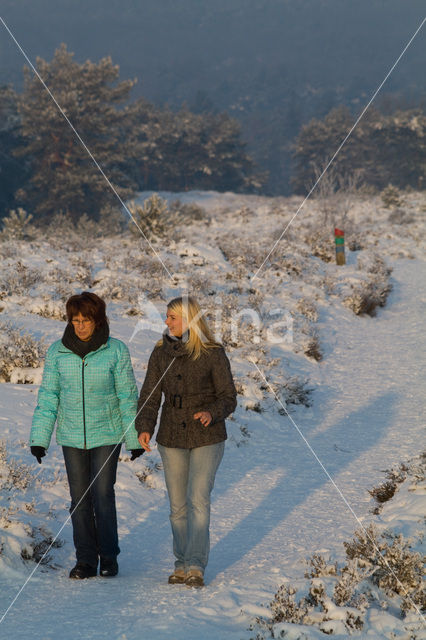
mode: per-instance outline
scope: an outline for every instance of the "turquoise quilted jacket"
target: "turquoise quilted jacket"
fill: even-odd
[[[138,395],[129,352],[126,345],[118,339],[108,338],[108,342],[95,351],[91,352],[83,359],[64,346],[61,340],[56,341],[49,347],[46,357],[42,382],[39,390],[37,406],[34,413],[29,444],[48,448],[54,428],[57,421],[56,438],[58,444],[83,449],[89,449],[100,446],[114,444],[125,441],[127,450],[140,449],[134,424]]]

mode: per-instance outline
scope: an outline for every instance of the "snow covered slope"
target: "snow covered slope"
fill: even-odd
[[[2,266],[4,296],[0,301],[0,321],[25,330],[48,343],[62,335],[61,298],[92,285],[95,292],[106,296],[112,334],[129,343],[138,383],[142,383],[148,356],[157,337],[153,331],[133,331],[146,314],[148,298],[164,315],[166,301],[186,283],[212,312],[227,347],[240,395],[238,408],[228,425],[229,438],[215,488],[212,509],[211,556],[206,575],[207,588],[197,591],[166,583],[173,562],[167,498],[157,451],[131,463],[123,450],[116,488],[121,546],[120,573],[115,580],[70,581],[67,574],[74,561],[71,528],[67,521],[69,501],[61,450],[53,443],[40,468],[31,456],[26,445],[38,384],[0,384],[1,439],[6,449],[0,457],[1,488],[0,636],[6,638],[64,640],[78,639],[241,640],[251,638],[249,627],[256,616],[267,616],[269,603],[280,584],[300,580],[305,570],[303,559],[318,552],[341,560],[344,541],[351,539],[354,529],[375,519],[368,489],[382,481],[383,471],[418,454],[424,441],[425,336],[421,329],[425,318],[424,195],[406,196],[413,223],[394,225],[377,199],[361,199],[351,210],[351,236],[362,248],[347,252],[347,265],[341,268],[314,255],[318,213],[314,205],[302,212],[256,279],[250,280],[300,202],[296,200],[198,193],[179,196],[204,207],[212,219],[196,222],[156,245],[163,260],[178,278],[172,283],[141,244],[127,235],[99,238],[85,250],[40,240],[10,242]],[[347,299],[360,287],[374,281],[374,286],[393,285],[384,307],[377,307],[376,316],[354,314]],[[35,562],[21,558],[33,554],[34,542],[58,535],[59,545],[49,550],[49,560],[34,572]],[[228,324],[242,308],[255,310],[261,320],[260,329],[240,320],[233,337]],[[365,637],[393,637],[373,615],[366,620]],[[404,501],[399,501],[386,518],[404,519]],[[306,356],[311,341],[316,341],[323,359]],[[27,285],[15,286],[12,274],[25,274]],[[389,275],[377,261],[379,255],[393,272]],[[285,331],[273,328],[278,319],[284,319]],[[267,329],[285,339],[273,342]],[[52,306],[40,312],[40,302]]]

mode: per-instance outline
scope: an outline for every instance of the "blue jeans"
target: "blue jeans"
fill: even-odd
[[[106,559],[114,559],[119,553],[114,485],[116,480],[116,473],[121,444],[96,447],[92,449],[86,450],[66,446],[62,447],[68,479],[71,497],[71,505],[70,509],[73,528],[73,537],[77,561],[97,567],[99,556]]]
[[[210,546],[209,535],[210,513],[210,495],[213,488],[216,474],[224,453],[224,441],[216,444],[188,449],[172,448],[158,445],[163,464],[166,484],[170,503],[170,519],[173,536],[173,550],[175,557],[175,568],[186,570],[197,569],[203,572],[207,564]]]

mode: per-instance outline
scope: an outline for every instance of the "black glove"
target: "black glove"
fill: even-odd
[[[130,460],[132,461],[141,456],[146,451],[143,449],[135,449],[131,450],[131,456]]]
[[[40,465],[42,463],[41,458],[45,456],[46,455],[46,451],[44,447],[38,446],[32,446],[30,447],[31,451],[31,454],[36,457],[37,460]]]

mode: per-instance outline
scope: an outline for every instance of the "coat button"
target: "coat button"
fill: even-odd
[[[174,345],[173,349],[176,351],[176,349],[177,351],[179,347],[177,346],[179,345]]]
[[[181,374],[177,374],[176,378],[177,376],[177,379],[181,380],[179,379],[182,379],[182,375]]]
[[[184,430],[186,427],[186,422],[182,422],[182,425],[181,425]]]

